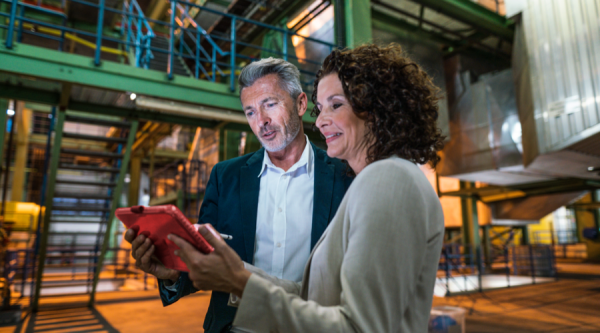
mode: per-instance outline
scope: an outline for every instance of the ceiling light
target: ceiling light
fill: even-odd
[[[137,95],[135,93],[131,93],[130,96],[130,98],[132,101],[136,99]]]
[[[15,111],[11,109],[7,109],[6,113],[8,114],[6,115],[13,116],[15,113]]]

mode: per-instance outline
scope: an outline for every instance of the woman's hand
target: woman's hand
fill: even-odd
[[[189,278],[193,283],[194,287],[200,290],[211,290],[232,293],[240,298],[251,273],[246,270],[242,261],[235,251],[228,246],[225,242],[210,224],[204,224],[199,227],[198,231],[215,250],[207,255],[200,252],[190,244],[183,239],[173,234],[168,235],[168,239],[174,242],[180,249],[175,251],[175,255],[179,256],[185,263],[190,271]]]

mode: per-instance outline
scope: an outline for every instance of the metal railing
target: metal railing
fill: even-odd
[[[0,24],[0,29],[6,29],[8,33],[5,44],[8,49],[13,48],[15,42],[13,35],[31,34],[58,41],[62,50],[66,34],[94,39],[94,65],[100,66],[103,52],[120,53],[102,44],[110,43],[116,44],[127,52],[133,50],[132,65],[146,69],[158,53],[168,54],[167,75],[172,80],[174,59],[178,57],[193,67],[194,78],[216,82],[219,77],[229,81],[231,91],[235,90],[236,71],[241,69],[240,62],[254,61],[259,59],[239,50],[244,49],[269,53],[287,60],[294,60],[306,65],[320,66],[320,59],[300,58],[288,51],[291,37],[318,44],[333,50],[338,45],[317,39],[300,35],[296,31],[270,25],[257,21],[223,12],[189,2],[178,0],[170,0],[169,23],[145,17],[136,0],[124,1],[122,10],[107,7],[104,0],[97,3],[81,0],[68,0],[71,2],[88,7],[97,12],[96,32],[68,27],[66,23],[67,16],[63,11],[50,9],[38,5],[21,2],[17,0],[0,0],[11,5],[9,13],[0,13],[0,18],[8,18],[8,25]],[[239,29],[245,25],[273,31],[282,37],[282,50],[268,49],[243,39]],[[229,22],[228,36],[207,31],[196,22],[188,13],[191,8],[216,15]],[[121,16],[121,39],[105,35],[103,23],[106,14]],[[63,24],[59,25],[28,17],[24,13],[25,9],[63,18]],[[169,32],[167,37],[169,41],[168,50],[154,47],[152,41],[157,37],[158,25]],[[300,72],[308,76],[309,80],[302,83],[310,88],[315,73],[300,66]],[[33,24],[33,29],[24,29],[23,23]]]
[[[483,279],[485,275],[494,274],[506,277],[506,286],[511,287],[511,277],[518,276],[526,276],[531,277],[531,283],[536,284],[536,277],[556,277],[557,273],[553,245],[509,245],[504,247],[501,260],[491,261],[491,266],[486,265],[485,257],[480,247],[466,246],[459,244],[445,244],[442,249],[438,270],[438,283],[443,283],[446,290],[446,295],[451,295],[451,284],[455,286],[464,285],[465,289],[458,292],[477,291],[483,291]]]
[[[21,292],[21,298],[27,284],[30,284],[30,291],[33,290],[33,283],[37,266],[34,259],[34,248],[26,248],[24,249],[7,249],[4,254],[4,262],[2,276],[8,285],[16,285]],[[76,281],[77,269],[76,264],[83,260],[89,263],[96,262],[100,253],[91,248],[76,248],[78,247],[62,248],[50,248],[47,253],[55,255],[46,258],[47,264],[53,264],[58,266],[62,269],[70,269],[70,275],[57,282],[63,282]],[[147,274],[143,272],[130,263],[130,253],[131,249],[115,248],[109,248],[108,251],[113,253],[112,259],[105,263],[113,275],[113,279],[126,278],[130,278],[143,279],[144,289],[147,290],[149,281]],[[34,293],[30,293],[31,298]],[[81,280],[88,282],[90,280]]]
[[[556,230],[552,231],[548,230],[540,230],[532,232],[533,240],[532,238],[534,244],[546,244],[559,245],[574,244],[578,243],[577,230],[573,229],[567,229],[565,230]]]

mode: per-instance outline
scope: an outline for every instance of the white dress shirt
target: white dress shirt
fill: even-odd
[[[306,145],[299,161],[286,171],[274,165],[265,150],[262,170],[258,176],[260,180],[260,187],[258,204],[254,259],[253,265],[278,278],[300,282],[302,278],[305,265],[310,255],[314,190],[314,152],[306,135]]]
[[[265,150],[263,161],[263,166],[259,174],[260,182],[255,243],[254,260],[253,265],[278,278],[298,282],[302,281],[304,268],[310,255],[313,210],[314,188],[314,152],[306,134],[306,145],[299,161],[286,171],[274,165]],[[173,292],[177,292],[178,282],[165,288]]]

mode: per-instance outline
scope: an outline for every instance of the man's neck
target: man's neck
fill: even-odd
[[[295,163],[299,161],[306,146],[307,142],[302,127],[294,140],[287,146],[283,149],[279,151],[275,152],[267,152],[268,155],[271,161],[275,166],[284,170],[285,171],[289,170]]]

